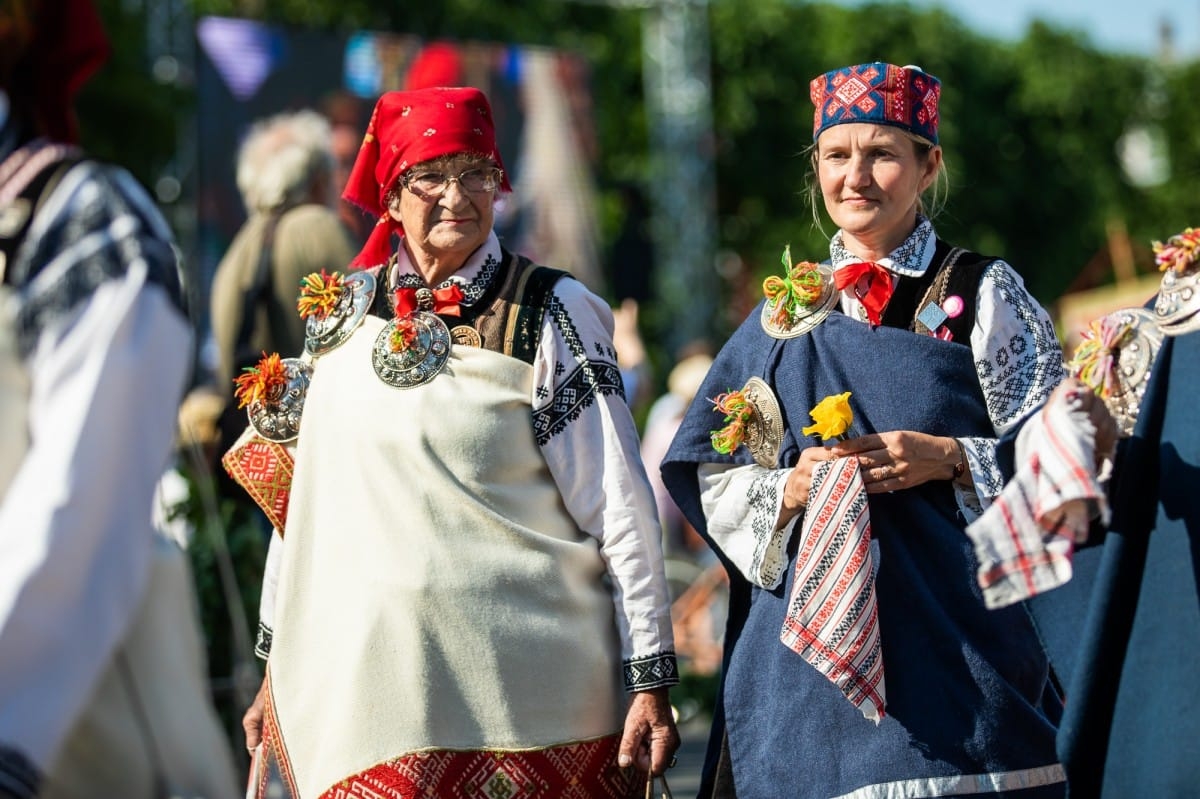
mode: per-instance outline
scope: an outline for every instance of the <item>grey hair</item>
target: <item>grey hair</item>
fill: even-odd
[[[332,174],[334,160],[331,148],[331,130],[329,122],[319,113],[308,109],[283,113],[258,121],[252,126],[239,149],[237,164],[237,184],[247,209],[252,212],[274,210],[298,204],[308,198],[316,184]]]

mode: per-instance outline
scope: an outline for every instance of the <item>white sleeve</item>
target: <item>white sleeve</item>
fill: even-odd
[[[190,328],[161,287],[147,283],[145,263],[135,263],[118,279],[107,280],[76,307],[39,333],[28,361],[30,384],[29,448],[0,505],[0,742],[12,742],[42,770],[50,763],[128,627],[146,585],[153,539],[151,520],[152,497],[172,447],[178,403],[190,368]]]
[[[776,527],[790,469],[769,469],[756,465],[734,466],[723,464],[700,464],[697,471],[700,499],[709,535],[721,550],[746,578],[760,587],[772,589],[782,584],[788,559],[786,550],[795,526],[804,514],[798,515],[781,528]]]
[[[256,636],[255,653],[263,660],[268,659],[273,637],[275,604],[283,553],[283,539],[277,528],[273,527],[265,563],[260,597],[258,631]]]
[[[987,267],[979,284],[976,323],[971,335],[971,345],[979,380],[996,434],[994,438],[962,437],[978,497],[985,506],[1002,491],[1004,482],[995,455],[998,438],[1029,413],[1041,406],[1065,375],[1062,351],[1049,315],[1027,291],[1020,276],[1005,261],[996,261]]]
[[[663,566],[661,532],[653,494],[640,457],[636,427],[624,397],[612,341],[613,317],[607,304],[574,279],[563,278],[555,286],[548,303],[534,365],[533,402],[534,428],[542,451],[569,513],[581,530],[597,539],[611,579],[617,625],[622,645],[626,689],[641,690],[677,683],[669,595]]]

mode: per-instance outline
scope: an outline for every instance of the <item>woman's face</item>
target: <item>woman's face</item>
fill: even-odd
[[[900,245],[915,227],[919,195],[935,180],[941,161],[941,148],[936,146],[925,156],[918,155],[917,143],[896,127],[866,123],[847,123],[830,127],[821,133],[817,142],[817,174],[826,209],[832,220],[843,232],[843,241],[850,250],[865,249],[870,253],[856,253],[865,257],[882,257]]]
[[[493,226],[495,189],[488,191],[468,191],[459,180],[450,180],[443,193],[435,197],[421,192],[415,187],[401,187],[397,201],[389,206],[389,213],[403,226],[405,242],[413,258],[425,263],[447,265],[457,270],[473,252],[486,242]],[[430,174],[456,178],[468,170],[495,168],[491,161],[467,155],[462,155],[414,166],[406,175],[419,176]]]

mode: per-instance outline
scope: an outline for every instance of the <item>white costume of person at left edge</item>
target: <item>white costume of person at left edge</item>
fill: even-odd
[[[207,698],[204,656],[185,557],[151,528],[152,495],[172,448],[177,406],[190,367],[191,331],[177,303],[176,258],[166,224],[142,189],[125,171],[86,160],[67,169],[44,198],[0,289],[0,797],[145,797],[174,795],[234,796],[233,760]],[[76,151],[38,139],[21,147],[5,93],[0,92],[0,211],[9,206],[37,168]]]

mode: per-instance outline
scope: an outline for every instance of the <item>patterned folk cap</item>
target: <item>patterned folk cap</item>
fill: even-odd
[[[912,65],[898,66],[882,62],[874,62],[833,70],[810,81],[810,97],[815,107],[813,139],[817,139],[823,130],[842,123],[863,122],[900,127],[934,144],[938,142],[938,107],[941,83],[937,78]]]

